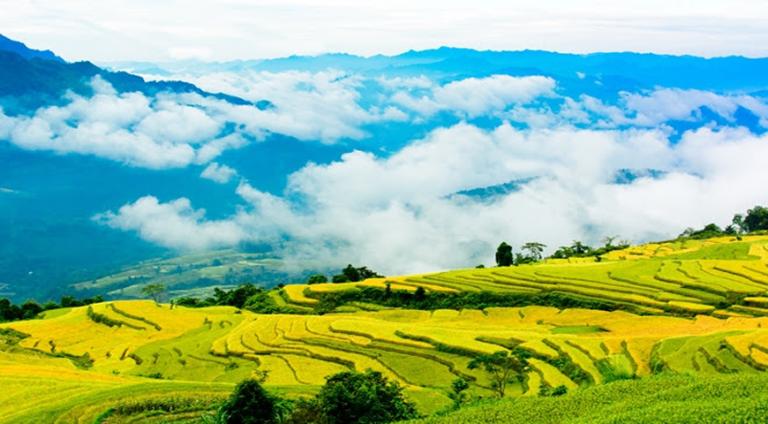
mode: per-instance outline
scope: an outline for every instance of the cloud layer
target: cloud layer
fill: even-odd
[[[225,221],[206,221],[199,211],[193,211],[185,198],[166,204],[141,199],[104,218],[108,224],[137,231],[153,241],[176,248],[184,234],[197,234],[186,248],[205,246],[210,227],[223,227],[228,240],[270,242],[285,257],[304,267],[354,262],[368,264],[389,273],[416,272],[489,263],[495,244],[504,239],[518,245],[527,241],[542,241],[552,248],[575,239],[595,242],[604,236],[617,234],[635,240],[667,237],[691,225],[702,225],[711,221],[726,222],[734,212],[768,200],[761,187],[768,178],[768,171],[760,159],[768,156],[768,139],[739,129],[702,129],[686,133],[678,144],[671,143],[663,132],[654,130],[584,130],[564,127],[547,130],[519,130],[505,124],[488,131],[466,123],[438,130],[387,158],[357,151],[346,154],[338,161],[325,165],[310,164],[290,176],[285,195],[278,197],[260,191],[243,181],[237,191],[248,207]],[[503,184],[512,181],[523,181],[519,190],[490,198],[475,198],[457,193],[474,188]],[[615,174],[624,169],[639,170],[652,169],[665,172],[661,178],[640,178],[629,184],[616,184]],[[158,218],[141,211],[147,205],[167,212],[171,223],[182,221],[187,224],[164,226],[165,235],[150,230]],[[222,241],[211,237],[212,246]]]
[[[134,166],[155,169],[198,167],[199,177],[235,187],[236,212],[226,219],[210,219],[193,197],[163,202],[151,193],[95,216],[97,222],[175,250],[201,250],[250,243],[266,243],[298,269],[319,268],[360,262],[387,273],[418,272],[490,263],[494,247],[503,239],[516,245],[531,241],[545,242],[551,249],[578,239],[592,244],[605,236],[619,235],[637,242],[674,236],[686,227],[727,221],[734,212],[768,201],[763,186],[768,177],[763,161],[768,155],[768,104],[761,96],[659,87],[648,91],[618,93],[611,101],[586,95],[568,96],[552,77],[496,75],[439,82],[425,76],[385,78],[329,70],[317,72],[261,72],[221,73],[186,77],[206,90],[236,95],[254,103],[241,105],[195,94],[163,94],[117,93],[101,79],[93,80],[93,97],[69,96],[62,106],[43,107],[30,116],[0,116],[0,137],[23,149],[92,155]],[[333,162],[309,163],[287,176],[285,190],[276,194],[260,190],[258,181],[246,181],[247,172],[229,166],[223,153],[264,139],[275,132],[310,143],[342,145],[347,151]],[[390,141],[389,123],[425,131],[402,146]],[[750,128],[743,127],[743,115],[749,115]],[[366,145],[371,133],[381,137]],[[636,179],[618,178],[629,173]]]

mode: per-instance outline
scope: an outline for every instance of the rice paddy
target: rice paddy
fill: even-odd
[[[163,419],[183,421],[214,407],[238,382],[249,377],[266,377],[266,386],[292,397],[315,393],[328,376],[346,370],[376,370],[405,387],[406,393],[426,415],[449,406],[450,383],[460,376],[470,382],[472,398],[494,396],[486,373],[467,367],[476,355],[504,351],[528,359],[523,377],[508,388],[507,397],[536,397],[542,389],[563,386],[573,393],[616,380],[653,378],[657,374],[687,375],[718,378],[732,374],[763,375],[768,366],[768,237],[746,237],[741,242],[727,239],[639,246],[611,253],[601,261],[570,263],[558,261],[516,267],[461,270],[442,273],[371,280],[360,283],[293,285],[271,295],[301,313],[264,315],[229,307],[188,308],[145,301],[116,301],[46,312],[38,319],[0,324],[0,382],[6,390],[0,397],[0,422],[91,422],[118,414],[127,398],[134,402],[176,400],[189,406]],[[621,306],[613,310],[555,307],[538,305],[476,309],[407,310],[354,302],[322,315],[311,313],[325,293],[372,288],[413,293],[420,286],[428,293],[453,294],[483,292],[526,295],[550,292]]]

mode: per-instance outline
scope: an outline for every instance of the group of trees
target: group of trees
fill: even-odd
[[[275,302],[269,295],[269,291],[261,287],[254,286],[253,284],[243,284],[235,288],[229,290],[225,290],[220,288],[215,288],[212,296],[202,299],[191,297],[179,297],[172,302],[176,305],[190,307],[225,306],[232,306],[241,309],[246,309],[260,313],[272,313],[283,312]]]
[[[629,241],[623,240],[617,241],[618,236],[609,236],[602,239],[603,245],[599,247],[594,247],[587,245],[580,241],[575,241],[569,246],[561,246],[549,257],[555,259],[566,259],[572,257],[595,257],[599,259],[602,255],[615,250],[625,249],[630,246]]]
[[[40,313],[47,310],[55,309],[65,307],[72,307],[88,305],[95,303],[102,302],[103,298],[99,296],[81,299],[77,299],[72,296],[63,296],[59,303],[52,301],[47,302],[42,305],[33,300],[29,300],[20,305],[13,304],[8,298],[0,298],[0,322],[33,319]]]
[[[495,257],[497,266],[510,266],[536,262],[541,260],[543,256],[543,252],[546,245],[538,242],[529,242],[522,245],[520,253],[513,253],[513,247],[504,241],[498,246]]]
[[[715,223],[711,223],[698,230],[689,227],[684,232],[680,234],[679,238],[702,239],[726,235],[736,236],[761,231],[768,231],[768,207],[760,206],[755,206],[747,211],[745,214],[735,214],[732,219],[730,224],[722,228]]]
[[[330,376],[314,398],[289,401],[269,392],[256,380],[247,380],[239,384],[231,396],[222,406],[213,420],[218,423],[237,424],[365,424],[385,423],[416,418],[418,415],[413,404],[404,397],[402,387],[395,382],[391,382],[379,372],[368,370],[364,372],[347,371]]]
[[[519,253],[514,253],[512,246],[503,241],[498,247],[495,256],[497,266],[511,266],[537,262],[543,259],[543,255],[546,245],[538,242],[528,242],[522,245]],[[588,257],[593,256],[598,258],[602,255],[611,251],[625,248],[629,246],[629,241],[617,241],[617,236],[607,237],[603,240],[603,246],[595,248],[591,247],[580,241],[574,241],[571,245],[559,247],[549,258],[563,259],[574,257]]]
[[[334,283],[356,282],[371,278],[381,278],[383,276],[369,269],[365,266],[359,267],[355,267],[349,263],[339,274],[334,275],[330,280]],[[307,284],[319,284],[329,282],[326,276],[322,274],[314,274],[307,278]]]

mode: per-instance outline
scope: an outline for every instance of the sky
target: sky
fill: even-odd
[[[69,60],[114,61],[164,61],[191,59],[217,61],[279,57],[295,54],[317,54],[329,52],[343,52],[364,55],[395,54],[412,49],[427,49],[444,45],[497,50],[542,49],[564,52],[631,51],[709,56],[742,55],[753,57],[768,56],[768,2],[761,0],[642,0],[607,1],[603,0],[540,0],[534,1],[476,0],[471,2],[452,0],[390,0],[385,2],[286,0],[249,1],[243,0],[196,1],[182,0],[89,1],[81,0],[0,0],[0,27],[5,35],[25,42],[32,47],[52,50]]]
[[[201,94],[120,92],[98,76],[91,81],[93,96],[67,94],[61,102],[19,115],[0,113],[0,139],[26,150],[95,157],[154,172],[190,169],[190,175],[231,194],[233,212],[225,216],[208,213],[201,197],[179,190],[177,198],[162,197],[151,185],[141,197],[128,197],[92,213],[93,222],[177,251],[195,251],[265,242],[290,265],[316,267],[361,263],[388,274],[425,272],[488,263],[501,237],[515,246],[534,240],[547,244],[549,251],[578,239],[594,245],[612,234],[633,242],[669,239],[689,226],[699,228],[711,222],[726,226],[734,213],[768,202],[764,181],[768,181],[768,97],[760,86],[726,92],[654,85],[615,88],[616,78],[604,86],[602,73],[566,75],[431,75],[367,74],[337,69],[269,71],[246,67],[200,67],[202,71],[168,77],[188,81],[206,91],[232,94],[255,103],[236,104]],[[249,59],[332,52],[391,54],[446,45],[482,49],[544,49],[565,52],[630,51],[683,54],[768,56],[768,1],[612,1],[386,1],[372,5],[350,0],[226,1],[196,3],[188,1],[85,2],[80,0],[0,2],[2,33],[36,48],[50,49],[69,60],[87,59],[96,62]],[[284,176],[285,188],[271,191],[232,157],[252,144],[271,140],[271,133],[344,150],[337,158],[308,161]],[[15,187],[1,187],[0,195],[11,196]],[[261,109],[254,104],[265,99],[273,106]],[[389,140],[398,127],[402,143]],[[492,188],[487,197],[470,194]]]

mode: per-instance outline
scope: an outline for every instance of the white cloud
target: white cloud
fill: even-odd
[[[606,104],[600,100],[589,96],[581,96],[578,102],[570,103],[571,110],[580,109],[584,112],[596,114],[598,118],[597,125],[629,125],[641,127],[654,127],[669,121],[699,121],[703,119],[699,110],[705,107],[731,123],[735,120],[735,114],[739,107],[746,109],[758,117],[761,126],[768,128],[768,106],[762,101],[749,95],[720,94],[708,91],[689,89],[659,88],[650,92],[644,93],[636,93],[622,92],[616,105]]]
[[[514,77],[506,75],[494,75],[486,78],[471,78],[450,82],[442,86],[436,87],[428,94],[414,96],[407,92],[401,91],[394,94],[392,100],[397,104],[426,116],[445,110],[471,118],[485,115],[494,112],[502,112],[510,106],[516,104],[524,104],[540,97],[553,95],[556,84],[554,80],[548,77],[536,76]]]
[[[209,164],[202,172],[200,177],[222,184],[228,183],[231,179],[237,175],[237,172],[229,166],[219,164],[214,162]]]
[[[283,134],[303,140],[317,140],[327,143],[333,143],[341,139],[361,139],[367,136],[362,126],[385,121],[401,121],[407,119],[406,115],[393,105],[373,106],[365,108],[360,105],[362,99],[359,90],[363,81],[360,76],[348,75],[340,71],[329,70],[318,73],[291,71],[277,73],[269,72],[214,73],[200,76],[190,75],[174,75],[174,78],[181,78],[211,92],[224,92],[255,102],[267,99],[273,106],[265,110],[257,110],[249,106],[236,106],[214,101],[211,107],[216,107],[231,120],[241,123],[251,132],[257,133],[266,131]]]
[[[8,117],[0,112],[0,135],[19,147],[29,150],[48,150],[64,154],[69,153],[93,155],[139,167],[158,169],[184,167],[193,163],[210,161],[225,148],[238,147],[243,144],[217,139],[226,122],[226,118],[212,115],[198,105],[188,103],[176,94],[161,94],[152,99],[138,92],[117,94],[110,85],[99,77],[95,77],[92,82],[94,95],[88,98],[72,94],[67,95],[69,102],[62,106],[50,106],[39,109],[31,116]],[[204,98],[195,95],[198,102]]]
[[[372,106],[366,110],[360,106],[359,79],[331,71],[320,73],[289,72],[280,74],[262,73],[242,76],[228,75],[209,75],[201,79],[211,91],[224,91],[255,100],[269,99],[275,106],[262,110],[252,105],[236,105],[223,100],[192,93],[163,93],[150,97],[138,92],[118,93],[100,77],[93,78],[94,95],[90,98],[68,93],[65,105],[43,107],[30,116],[6,116],[0,108],[0,137],[24,149],[92,155],[136,166],[155,169],[176,168],[209,163],[226,150],[240,148],[250,140],[260,140],[272,133],[279,133],[307,141],[336,142],[342,139],[359,139],[367,136],[362,126],[385,121],[403,121],[409,117],[393,105]]]
[[[205,211],[192,209],[189,199],[182,198],[161,204],[157,198],[150,196],[145,196],[132,203],[121,207],[117,213],[108,212],[94,217],[96,221],[117,229],[129,231],[136,231],[143,239],[172,248],[184,250],[200,250],[224,246],[232,246],[237,244],[247,236],[235,220],[216,221],[204,220]]]
[[[226,221],[206,221],[201,214],[191,213],[189,203],[152,204],[170,211],[167,219],[173,222],[194,215],[187,230],[208,232],[208,225],[232,225],[238,242],[244,239],[270,243],[290,262],[302,267],[363,263],[387,273],[418,272],[490,263],[494,246],[503,239],[518,245],[536,239],[553,248],[577,239],[593,243],[608,234],[618,234],[636,241],[669,237],[689,226],[727,222],[733,213],[768,200],[762,186],[768,175],[761,158],[768,157],[768,138],[737,129],[716,131],[705,129],[686,133],[679,144],[671,144],[661,130],[602,131],[567,128],[519,131],[506,124],[488,132],[464,123],[437,131],[386,158],[355,151],[328,165],[311,164],[290,176],[284,197],[262,192],[245,182],[236,191],[249,206]],[[455,193],[472,188],[491,186],[517,180],[527,181],[520,190],[485,200]],[[668,173],[657,179],[641,178],[630,184],[616,184],[613,179],[618,170],[625,169],[657,169]],[[143,228],[151,222],[163,227],[156,216],[145,216],[148,224],[137,222],[123,228]],[[174,238],[155,235],[151,239],[168,246],[181,243]],[[111,218],[117,220],[128,214],[121,210]]]

